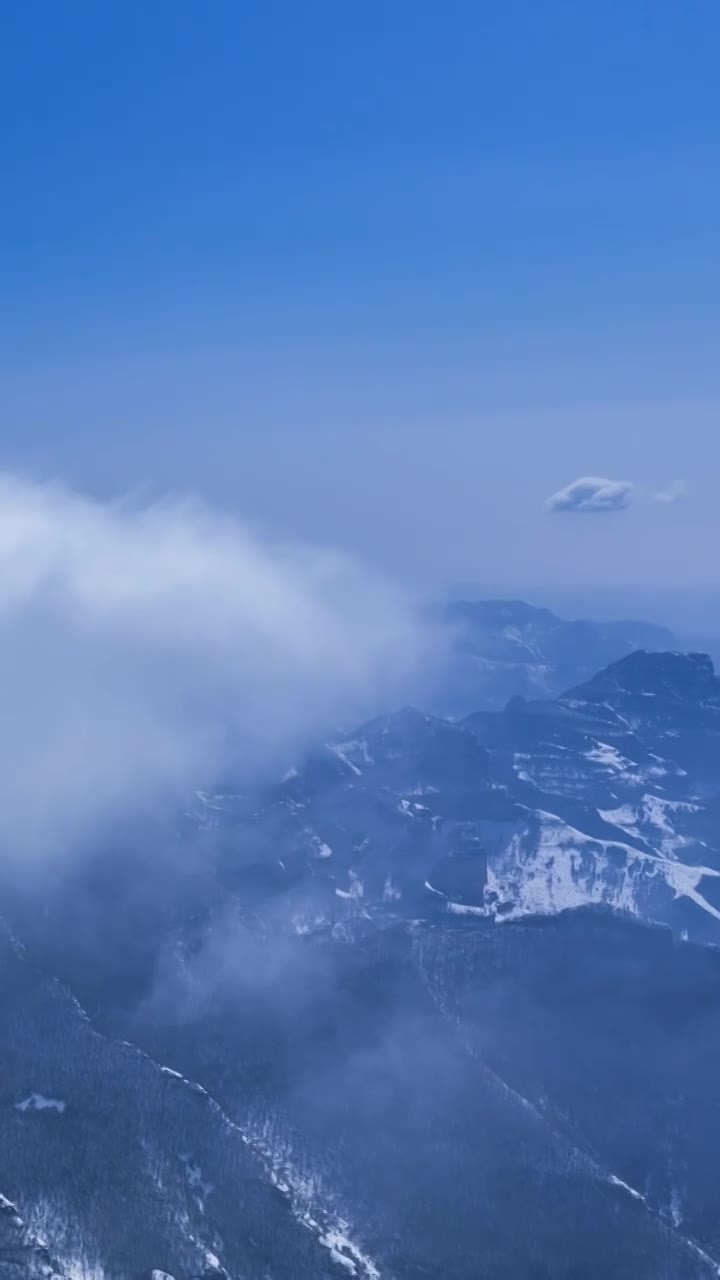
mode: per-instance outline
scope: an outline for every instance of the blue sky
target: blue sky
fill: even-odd
[[[193,488],[274,530],[342,545],[423,586],[473,579],[499,590],[566,585],[701,585],[716,581],[718,434],[717,338],[720,102],[716,71],[720,10],[714,2],[497,2],[227,3],[7,0],[0,18],[0,88],[4,175],[0,233],[3,462],[38,476],[56,476],[96,493]],[[600,515],[547,514],[547,496],[587,474],[635,484],[629,509]],[[681,479],[688,485],[685,502],[657,505],[651,495]]]

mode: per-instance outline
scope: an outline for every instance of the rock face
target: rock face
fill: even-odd
[[[720,1274],[720,1036],[720,683],[703,655],[633,653],[552,700],[515,699],[505,710],[479,712],[456,724],[409,708],[334,737],[264,791],[198,793],[176,814],[84,859],[56,885],[1,886],[7,925],[0,937],[0,1189],[0,1280],[13,1276],[133,1280],[353,1276],[370,1280],[592,1277],[604,1280],[696,1280]]]

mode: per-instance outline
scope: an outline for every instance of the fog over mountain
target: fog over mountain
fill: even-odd
[[[245,774],[276,764],[313,734],[373,710],[402,689],[414,692],[420,672],[431,669],[433,635],[410,596],[339,552],[264,538],[201,502],[177,498],[147,504],[134,498],[105,504],[56,485],[43,485],[8,476],[0,480],[0,656],[2,679],[0,826],[5,856],[45,855],[52,846],[70,846],[95,824],[134,814],[190,787],[217,780],[228,763]]]
[[[0,1108],[0,1277],[108,1280],[322,1277],[471,1280],[477,1275],[705,1278],[720,1272],[717,1201],[720,893],[720,683],[707,656],[668,650],[669,634],[646,624],[572,622],[514,600],[422,606],[338,555],[271,543],[193,502],[102,504],[65,490],[6,478],[0,497],[4,768],[2,787],[0,1031],[4,1069]],[[425,695],[434,714],[407,701]]]
[[[146,4],[9,0],[0,5],[0,279],[0,1280],[720,1280],[720,582],[718,571],[720,200],[717,0],[615,4],[297,0],[154,0]]]

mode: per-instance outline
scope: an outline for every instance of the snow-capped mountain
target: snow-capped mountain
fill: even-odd
[[[4,1071],[0,1112],[0,1274],[103,1280],[323,1277],[396,1280],[595,1276],[620,1280],[694,1280],[720,1274],[720,1134],[715,1133],[720,1106],[720,682],[703,655],[635,652],[554,700],[522,701],[453,722],[408,708],[331,737],[269,787],[197,792],[180,815],[120,834],[55,885],[4,883],[0,999]]]
[[[717,798],[720,683],[705,655],[638,652],[617,663],[554,702],[512,701],[501,715],[477,714],[464,722],[486,746],[493,758],[493,776],[536,814],[539,825],[535,864],[518,856],[507,864],[518,894],[516,909],[541,909],[545,891],[549,910],[580,904],[581,900],[602,902],[645,919],[659,920],[687,929],[692,936],[714,940],[720,915]]]
[[[713,779],[720,776],[720,683],[703,655],[635,653],[558,700],[529,702],[514,698],[503,713],[477,713],[458,725],[409,708],[365,725],[352,736],[328,743],[298,770],[293,770],[257,805],[244,810],[233,797],[200,795],[190,818],[208,832],[233,830],[250,859],[238,865],[234,844],[224,872],[254,900],[259,911],[281,899],[295,930],[311,932],[342,926],[343,921],[468,915],[487,916],[499,921],[600,904],[648,921],[667,923],[699,940],[720,940],[720,832]],[[268,864],[265,849],[282,849],[282,858]]]

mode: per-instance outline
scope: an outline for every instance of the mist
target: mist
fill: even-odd
[[[193,498],[176,496],[148,503],[132,497],[105,503],[60,486],[6,475],[0,479],[0,747],[4,763],[0,781],[0,856],[40,857],[68,850],[118,813],[126,817],[211,782],[229,768],[238,777],[261,774],[276,767],[314,735],[408,695],[430,661],[432,641],[411,598],[367,568],[335,550],[278,541]]]

